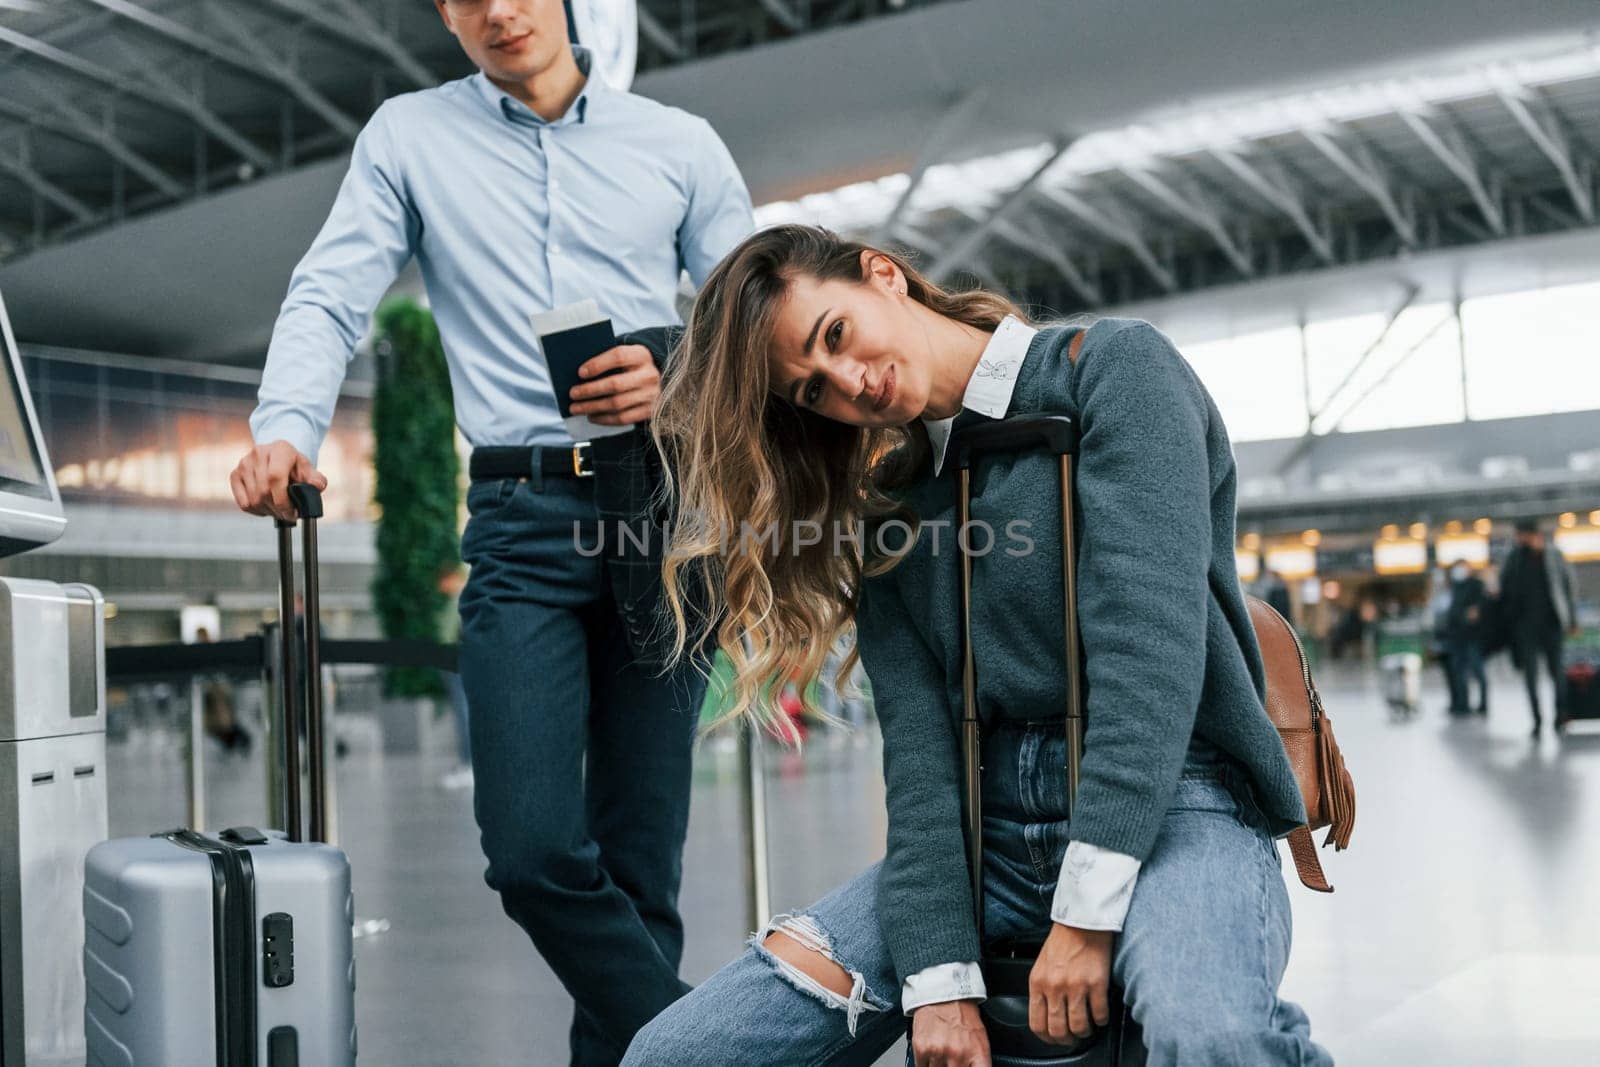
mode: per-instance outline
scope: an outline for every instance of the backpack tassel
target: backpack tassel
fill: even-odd
[[[1324,713],[1318,719],[1318,756],[1320,775],[1329,809],[1326,813],[1330,821],[1329,832],[1323,843],[1324,847],[1331,843],[1338,851],[1347,848],[1354,828],[1356,809],[1354,784],[1335,741],[1329,719]]]

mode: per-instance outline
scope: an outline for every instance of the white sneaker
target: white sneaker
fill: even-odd
[[[451,791],[466,790],[473,789],[475,782],[474,774],[471,765],[461,765],[444,774],[439,780],[440,788]]]

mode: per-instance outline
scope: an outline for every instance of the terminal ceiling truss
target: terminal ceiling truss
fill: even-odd
[[[1077,137],[1043,130],[1038,147],[967,163],[937,163],[981,111],[981,92],[957,98],[929,133],[921,164],[910,173],[766,209],[762,219],[801,216],[919,251],[936,275],[976,277],[1054,312],[1090,309],[1230,283],[1506,238],[1590,227],[1596,223],[1596,155],[1600,150],[1600,48],[1590,48],[1188,114]],[[424,0],[0,0],[0,262],[157,208],[341,154],[382,98],[466,73],[465,60]],[[640,70],[679,64],[920,6],[931,0],[640,0]]]
[[[346,152],[365,121],[385,97],[470,73],[470,67],[426,0],[0,0],[0,262],[155,209]],[[916,7],[940,0],[639,0],[639,67],[641,73]]]
[[[909,249],[941,280],[961,276],[1002,288],[1033,306],[1064,314],[1292,273],[1401,257],[1430,250],[1592,227],[1596,221],[1596,155],[1600,148],[1600,47],[1359,85],[1236,106],[1176,113],[1126,128],[1048,137],[1032,148],[963,163],[927,164],[942,143],[957,139],[970,99],[954,99],[913,171],[761,209],[761,221],[805,220]]]

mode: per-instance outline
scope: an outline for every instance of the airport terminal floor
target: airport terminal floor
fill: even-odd
[[[1600,926],[1595,920],[1594,872],[1600,869],[1600,729],[1581,723],[1532,743],[1524,691],[1504,660],[1494,664],[1488,718],[1449,718],[1442,681],[1430,670],[1417,716],[1397,719],[1385,706],[1374,673],[1350,664],[1320,667],[1319,683],[1361,796],[1352,849],[1323,859],[1336,893],[1323,897],[1292,884],[1296,944],[1283,994],[1308,1009],[1316,1038],[1346,1067],[1590,1064],[1600,1043]],[[357,1014],[362,1062],[397,1067],[563,1063],[570,1001],[485,887],[470,792],[439,789],[445,757],[385,756],[357,749],[338,766],[339,839],[352,861],[358,917],[387,921],[387,931],[357,940]],[[884,813],[876,728],[852,737],[815,731],[803,754],[765,746],[774,907],[798,909],[880,856]],[[682,901],[687,929],[684,977],[699,981],[740,950],[746,936],[736,756],[730,743],[711,738],[698,751]],[[174,746],[137,738],[111,745],[111,835],[136,834],[183,819],[184,771]],[[262,800],[258,763],[224,757],[207,752],[212,824],[255,821]],[[898,1048],[880,1062],[902,1064]]]

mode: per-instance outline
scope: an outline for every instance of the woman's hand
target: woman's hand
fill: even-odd
[[[911,1045],[916,1067],[990,1067],[990,1049],[976,1001],[954,1001],[921,1006],[913,1011]]]
[[[1053,925],[1030,976],[1029,1028],[1044,1041],[1061,1044],[1092,1035],[1094,1026],[1104,1026],[1110,1023],[1108,997],[1114,932],[1082,930],[1057,923]]]

